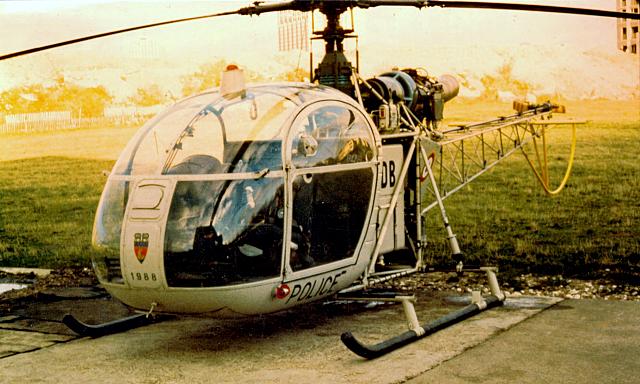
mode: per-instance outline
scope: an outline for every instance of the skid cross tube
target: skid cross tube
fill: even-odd
[[[356,339],[351,332],[346,332],[341,335],[341,339],[347,348],[356,354],[367,359],[374,359],[386,354],[441,330],[464,320],[487,309],[502,305],[503,301],[496,296],[491,295],[485,298],[482,302],[472,304],[441,317],[420,327],[424,332],[413,330],[409,330],[401,334],[376,344],[372,345],[365,345]]]
[[[497,279],[495,267],[481,267],[476,272],[485,272],[488,280],[491,295],[487,297],[482,297],[480,291],[473,292],[471,304],[421,326],[419,325],[413,304],[415,297],[401,296],[390,298],[383,297],[379,298],[369,297],[368,300],[393,301],[401,302],[408,322],[409,330],[401,334],[373,345],[365,345],[356,339],[351,332],[346,332],[341,335],[341,339],[347,348],[356,354],[367,359],[374,359],[455,324],[493,307],[501,306],[506,298],[505,294],[501,291]]]

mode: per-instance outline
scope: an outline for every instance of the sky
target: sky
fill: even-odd
[[[3,53],[89,34],[150,22],[229,10],[248,5],[251,1],[128,1],[122,2],[101,0],[77,1],[12,1],[0,1],[0,31],[3,37],[0,49]],[[615,39],[615,31],[604,32],[606,26],[615,26],[615,20],[585,16],[574,16],[488,10],[463,10],[431,8],[420,10],[409,7],[379,7],[357,11],[358,23],[396,30],[406,34],[429,31],[431,35],[445,41],[453,42],[463,35],[482,41],[500,43],[511,43],[521,41],[524,33],[535,42],[548,37],[555,41],[605,46]],[[615,10],[615,0],[536,0],[534,3]],[[236,21],[233,31],[246,32],[246,22],[236,22],[239,18],[251,19],[250,29],[262,32],[273,30],[273,26],[260,21],[273,18],[273,14],[265,14],[255,17],[231,16]],[[197,30],[203,23],[213,25],[222,24],[221,18],[171,27],[179,33],[192,28]],[[150,35],[166,28],[143,32]],[[494,0],[498,2],[518,2],[518,0]],[[415,34],[419,39],[424,34]]]
[[[524,57],[530,72],[548,65],[547,61],[556,59],[556,52],[566,52],[565,61],[575,60],[579,52],[597,52],[624,63],[624,71],[635,64],[616,49],[616,20],[597,17],[486,10],[418,9],[407,7],[379,7],[355,12],[362,71],[367,76],[396,65],[429,66],[439,72],[490,72],[507,61]],[[222,59],[239,63],[255,70],[271,73],[289,65],[309,66],[307,53],[277,53],[277,14],[265,14],[255,17],[233,16],[179,24],[123,34],[0,62],[0,91],[20,84],[52,81],[58,73],[64,72],[66,77],[81,83],[105,83],[124,95],[147,83],[159,83],[176,92],[181,75],[194,71],[203,63]],[[122,1],[0,1],[0,54],[101,32],[170,19],[213,13],[249,5],[251,1]],[[540,4],[571,6],[615,10],[615,0],[535,0]],[[139,60],[140,51],[152,51],[153,62]],[[533,47],[549,57],[539,57],[522,47]],[[322,49],[318,42],[315,49]]]

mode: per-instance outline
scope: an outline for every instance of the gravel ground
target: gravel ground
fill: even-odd
[[[521,274],[510,277],[501,277],[498,272],[498,280],[503,291],[509,296],[536,296],[555,297],[571,299],[600,299],[607,300],[640,301],[640,276],[622,276],[604,270],[602,278],[594,279],[568,278],[561,275],[545,275]],[[484,273],[467,273],[460,277],[453,273],[434,272],[425,274],[416,274],[385,285],[386,288],[390,288],[403,290],[430,289],[440,291],[455,291],[459,293],[469,292],[480,289],[485,293],[489,292]]]
[[[541,296],[574,299],[593,299],[635,301],[640,301],[640,276],[632,275],[621,276],[604,270],[601,278],[593,279],[570,278],[560,275],[545,275],[523,274],[509,276],[506,272],[503,277],[498,272],[498,279],[504,292],[509,296]],[[0,271],[0,283],[19,283],[29,285],[25,289],[10,291],[0,295],[0,311],[6,308],[16,301],[47,300],[51,291],[59,288],[90,287],[98,284],[93,271],[88,268],[70,269],[53,270],[46,277],[39,277],[33,274],[11,274]],[[431,272],[416,274],[380,285],[388,289],[412,291],[435,291],[465,293],[480,289],[485,293],[489,292],[484,273],[466,273],[461,276],[451,272]]]
[[[0,283],[10,283],[27,285],[25,289],[11,290],[0,294],[0,315],[4,312],[9,312],[14,305],[27,302],[42,301],[51,301],[56,299],[54,291],[58,289],[66,288],[85,287],[94,287],[99,284],[92,270],[88,268],[80,268],[76,269],[68,268],[66,269],[54,270],[49,274],[45,276],[38,276],[34,273],[18,274],[14,274],[0,271]]]

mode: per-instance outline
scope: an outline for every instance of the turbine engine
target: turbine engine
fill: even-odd
[[[400,126],[401,116],[408,118],[408,114],[404,109],[408,109],[418,120],[430,122],[434,124],[443,119],[444,104],[455,97],[459,91],[459,83],[453,75],[444,75],[439,78],[430,77],[422,74],[416,69],[404,69],[384,73],[365,82],[366,86],[362,94],[364,105],[371,115],[379,130],[384,132],[397,130]]]

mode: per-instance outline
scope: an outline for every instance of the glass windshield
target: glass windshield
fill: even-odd
[[[177,184],[170,210],[166,229],[164,261],[168,285],[175,287],[200,287],[217,286],[258,280],[279,275],[282,255],[284,206],[282,178],[263,178],[257,179],[226,181],[182,181]]]
[[[326,105],[319,108],[314,108],[309,111],[304,111],[307,115],[300,119],[294,127],[292,133],[294,137],[291,150],[293,164],[299,168],[351,163],[369,162],[373,157],[374,141],[367,123],[362,115],[343,105]]]
[[[92,260],[94,268],[100,281],[105,282],[123,284],[120,263],[120,243],[122,224],[129,193],[129,182],[121,181],[109,181],[106,186],[102,196],[101,204],[98,209],[94,226],[92,243],[93,245]]]
[[[270,87],[256,87],[247,92],[246,96],[229,100],[221,97],[216,93],[208,93],[185,100],[150,122],[129,144],[116,165],[114,174],[126,175],[175,174],[203,174],[249,172],[257,172],[266,168],[271,170],[282,168],[281,144],[284,124],[304,97],[302,95],[308,93],[304,88]]]
[[[166,153],[180,133],[207,104],[212,102],[216,96],[209,93],[187,99],[175,105],[146,124],[129,143],[119,158],[112,173],[119,175],[133,175],[154,174],[158,173],[164,163],[167,153]]]

